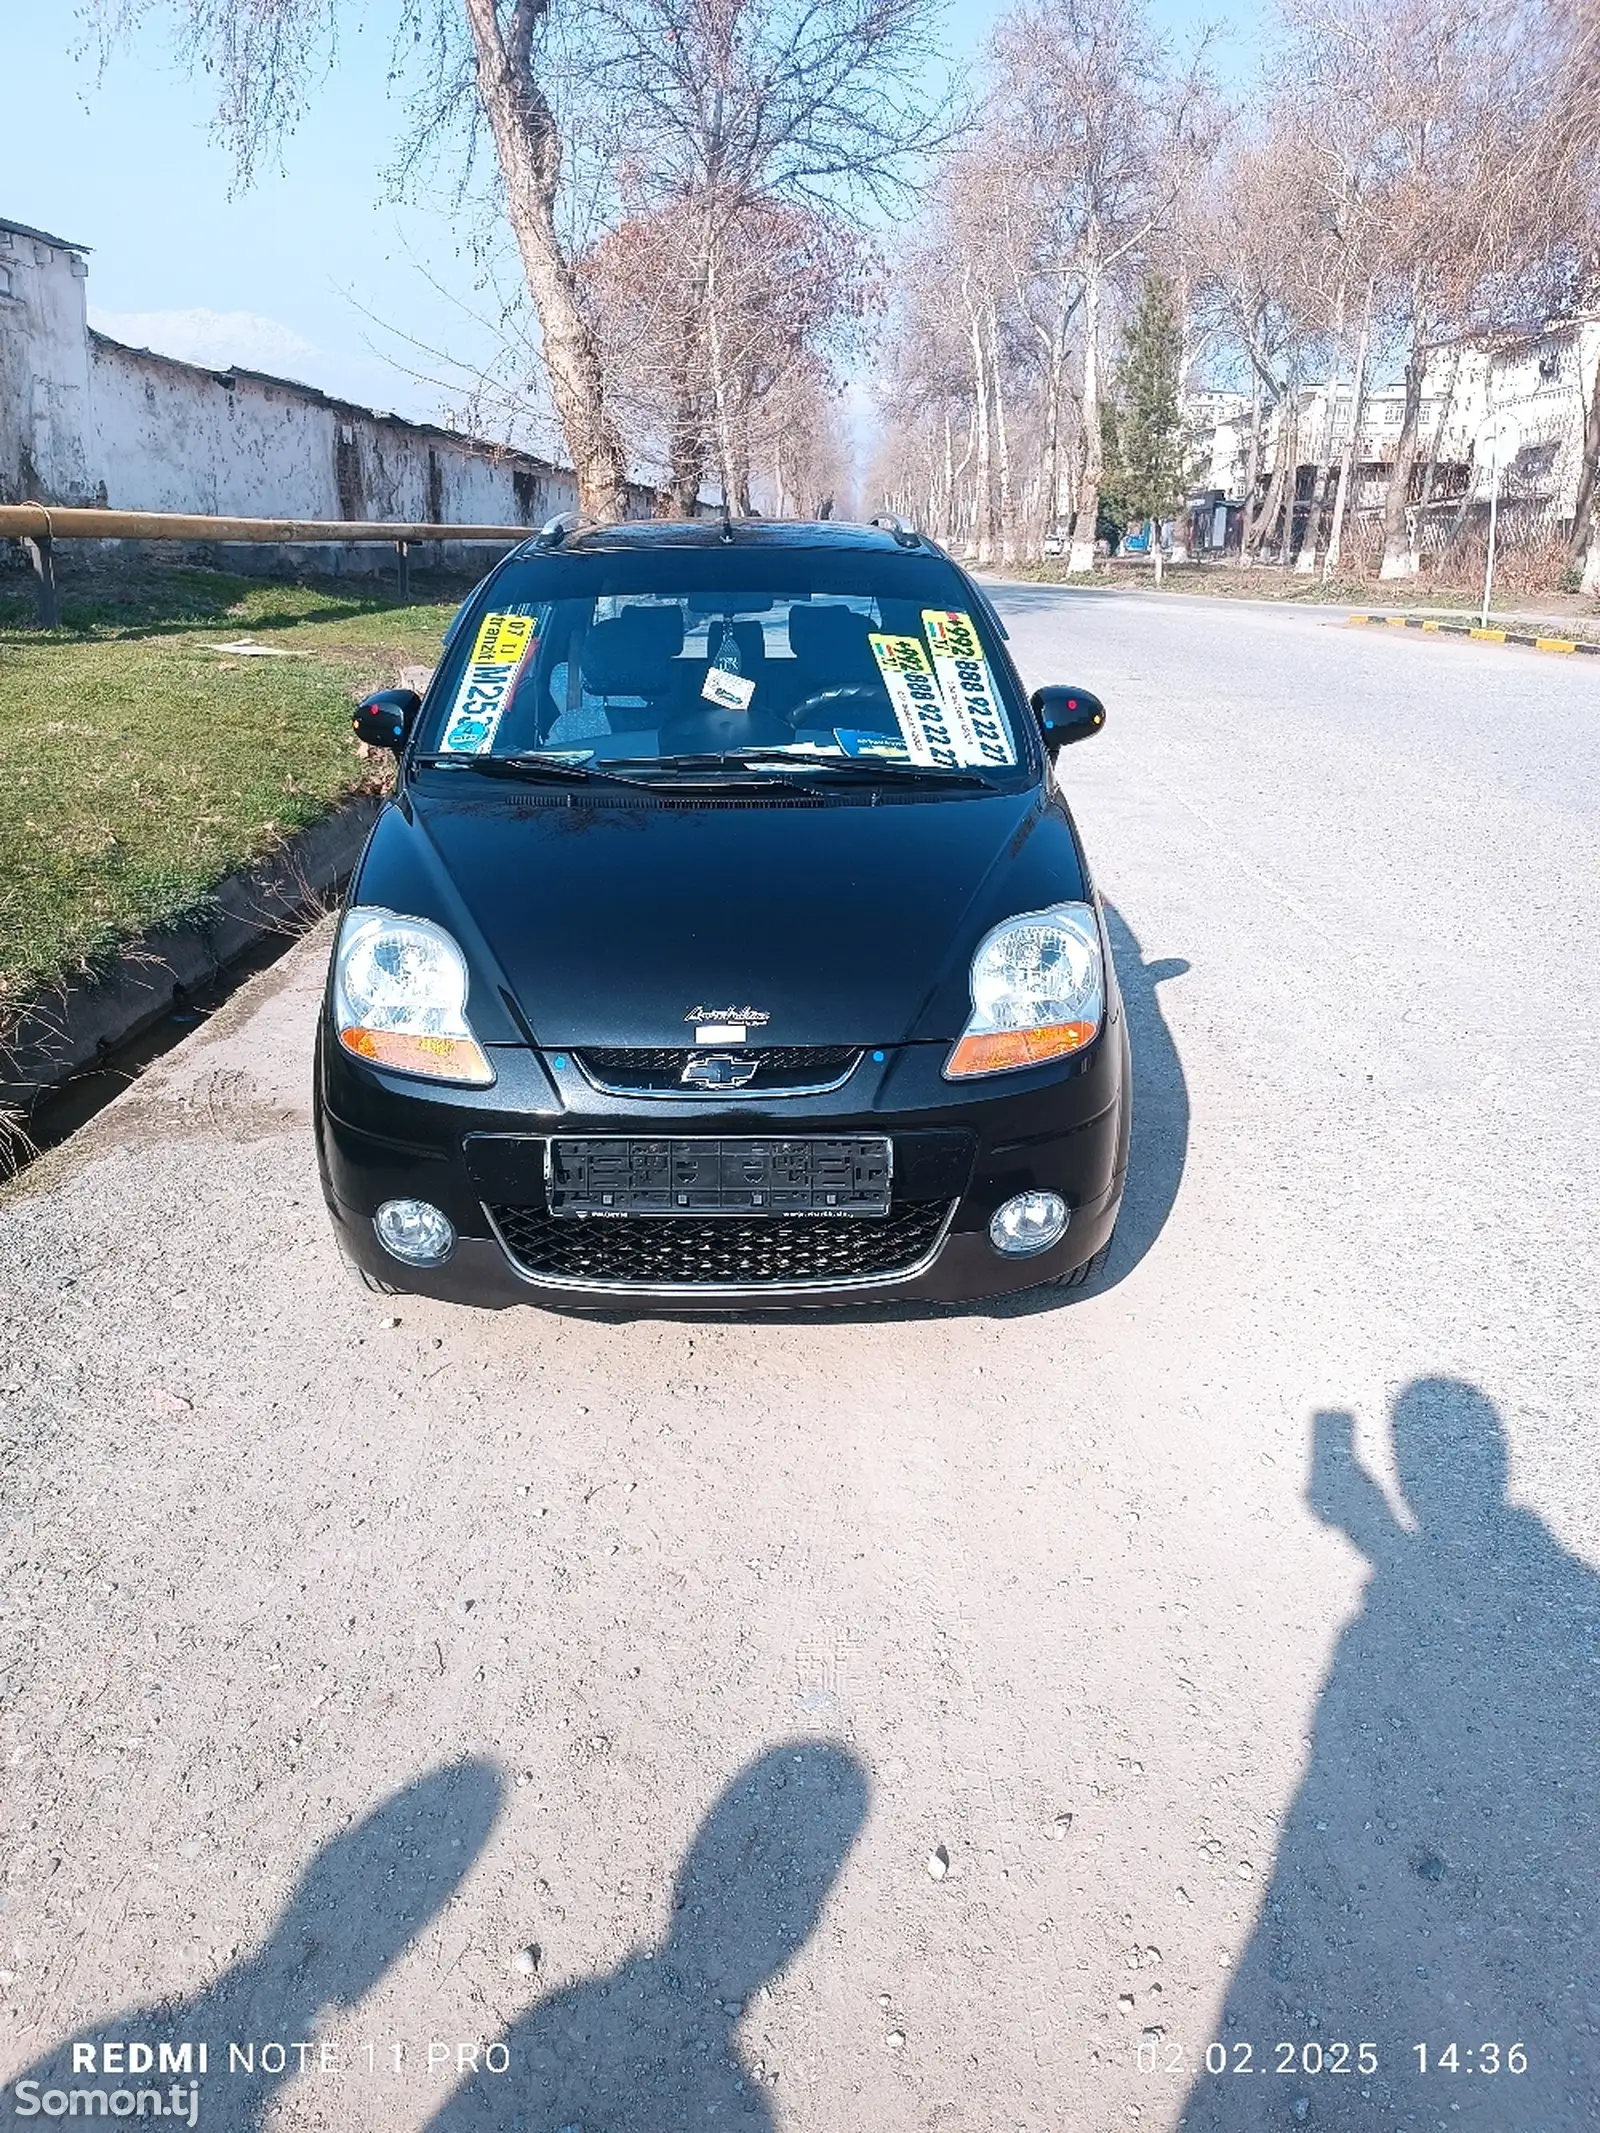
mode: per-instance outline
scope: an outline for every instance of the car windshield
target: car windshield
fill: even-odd
[[[960,772],[959,786],[1031,775],[1024,707],[984,606],[950,564],[934,556],[867,550],[729,546],[619,549],[513,559],[459,618],[417,741],[417,755],[432,762],[489,756],[668,775],[713,774],[721,767],[772,774],[834,763],[896,771]]]

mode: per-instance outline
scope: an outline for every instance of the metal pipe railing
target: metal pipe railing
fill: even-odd
[[[53,549],[56,539],[117,539],[255,544],[328,545],[346,544],[393,545],[397,551],[399,595],[409,596],[409,549],[416,543],[430,541],[515,545],[531,537],[529,526],[449,525],[424,522],[338,521],[263,519],[54,506],[27,502],[0,506],[0,538],[20,539],[29,551],[38,582],[39,622],[45,628],[57,627],[59,612]]]

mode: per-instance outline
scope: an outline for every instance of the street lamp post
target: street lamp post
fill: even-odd
[[[1514,459],[1520,447],[1520,430],[1514,419],[1506,415],[1490,415],[1480,429],[1475,444],[1475,454],[1487,454],[1490,471],[1490,513],[1483,597],[1479,627],[1487,628],[1490,613],[1497,540],[1498,505],[1501,473],[1504,466]]]

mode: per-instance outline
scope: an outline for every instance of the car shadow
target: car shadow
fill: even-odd
[[[1133,1108],[1127,1177],[1121,1214],[1107,1261],[1082,1288],[1042,1287],[968,1302],[908,1301],[750,1310],[686,1305],[672,1310],[615,1308],[571,1313],[619,1324],[648,1318],[682,1322],[738,1320],[780,1325],[815,1323],[912,1323],[964,1317],[1026,1317],[1063,1309],[1113,1288],[1139,1264],[1157,1240],[1176,1202],[1188,1152],[1190,1111],[1183,1065],[1161,1003],[1159,987],[1188,973],[1191,964],[1179,956],[1145,961],[1141,944],[1121,912],[1108,902],[1105,917],[1128,1024],[1132,1064]]]
[[[1133,1067],[1133,1110],[1127,1180],[1122,1211],[1102,1287],[1122,1278],[1145,1256],[1160,1235],[1176,1203],[1187,1158],[1190,1133],[1190,1102],[1182,1061],[1162,1004],[1159,988],[1190,973],[1190,961],[1177,955],[1146,960],[1140,941],[1117,906],[1105,904],[1105,918],[1128,1020]]]
[[[325,1845],[303,1874],[266,1942],[193,1996],[134,2007],[68,2037],[9,2084],[16,2116],[107,2115],[107,2100],[72,2101],[74,2092],[104,2090],[112,2116],[163,2116],[202,2122],[216,2133],[260,2133],[273,2118],[279,2091],[301,2071],[293,2040],[313,2038],[323,2017],[359,2003],[449,1901],[487,1840],[498,1816],[503,1782],[493,1764],[471,1759],[438,1769],[392,1796],[365,1818]],[[230,2064],[229,2042],[267,2040],[249,2068]],[[129,2042],[148,2048],[150,2064],[129,2066]],[[113,2070],[104,2070],[105,2046],[124,2047]],[[197,2047],[207,2045],[207,2069],[200,2070]]]
[[[1327,1411],[1314,1417],[1307,1502],[1318,1519],[1350,1540],[1371,1569],[1360,1610],[1341,1634],[1322,1686],[1303,1779],[1288,1814],[1253,1934],[1235,1970],[1213,2037],[1193,2039],[1185,2133],[1262,2133],[1293,2125],[1338,2127],[1340,2133],[1448,2123],[1470,2133],[1592,2133],[1600,2113],[1600,1578],[1531,1511],[1507,1499],[1508,1451],[1497,1408],[1470,1382],[1424,1378],[1394,1399],[1390,1425],[1403,1514],[1354,1455],[1352,1415]],[[1145,2044],[1157,2064],[1172,2046]]]
[[[767,2097],[780,2074],[744,2042],[759,2028],[759,2008],[749,2003],[802,1949],[864,1824],[870,1795],[865,1770],[852,1754],[827,1742],[795,1741],[769,1749],[730,1783],[701,1823],[676,1881],[670,1930],[660,1944],[637,1948],[609,1974],[588,1977],[534,2004],[501,2037],[507,2070],[470,2076],[431,2120],[426,2133],[552,2133],[568,2127],[631,2133],[673,2133],[712,2122],[758,2133],[777,2124]]]

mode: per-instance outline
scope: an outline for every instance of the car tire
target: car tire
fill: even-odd
[[[396,1286],[380,1279],[364,1269],[351,1265],[350,1272],[355,1281],[367,1292],[387,1297],[399,1296],[404,1292]]]
[[[348,1279],[355,1285],[370,1293],[390,1297],[403,1293],[399,1288],[372,1274],[355,1260],[336,1233],[336,1242],[341,1262]]]
[[[1077,1290],[1083,1288],[1103,1270],[1111,1249],[1113,1238],[1108,1238],[1106,1242],[1088,1261],[1058,1277],[1049,1285],[1064,1290]]]

